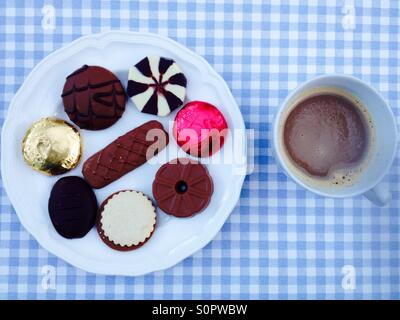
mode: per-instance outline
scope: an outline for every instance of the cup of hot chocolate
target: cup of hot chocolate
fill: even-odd
[[[275,157],[286,174],[300,185],[309,190],[320,195],[331,197],[349,197],[362,194],[377,206],[384,206],[391,200],[390,191],[383,187],[380,183],[391,167],[397,151],[397,129],[394,115],[388,105],[377,91],[359,79],[345,75],[323,75],[312,79],[299,86],[284,100],[275,117],[273,125],[273,141]]]

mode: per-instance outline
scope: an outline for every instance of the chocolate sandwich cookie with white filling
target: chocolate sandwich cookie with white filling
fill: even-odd
[[[172,59],[156,56],[147,56],[135,65],[130,68],[128,77],[127,94],[132,100],[139,111],[160,116],[165,116],[174,110],[182,106],[185,98],[187,82],[186,78],[177,64]]]
[[[137,249],[147,242],[154,232],[156,223],[156,210],[151,201],[146,195],[141,192],[132,190],[122,190],[110,195],[101,205],[97,216],[97,220],[96,224],[98,233],[103,242],[111,248],[120,251],[129,251]]]

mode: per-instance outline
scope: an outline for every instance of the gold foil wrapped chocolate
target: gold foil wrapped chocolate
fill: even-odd
[[[35,122],[26,133],[22,142],[22,150],[24,159],[33,169],[49,175],[57,175],[62,174],[76,167],[81,157],[82,151],[81,138],[77,129],[63,120],[55,118],[49,117]]]

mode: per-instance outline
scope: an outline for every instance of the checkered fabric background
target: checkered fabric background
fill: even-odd
[[[254,154],[255,171],[246,178],[239,203],[215,239],[202,250],[172,268],[140,277],[105,276],[87,273],[73,267],[44,250],[21,225],[2,187],[0,217],[0,299],[109,299],[220,299],[400,299],[400,202],[399,183],[400,165],[398,157],[385,181],[393,192],[393,200],[389,208],[379,209],[362,197],[340,200],[326,199],[306,192],[281,173],[272,157],[270,135],[272,114],[291,89],[317,74],[334,73],[351,74],[364,80],[379,90],[390,104],[399,123],[400,109],[400,29],[400,5],[398,0],[334,1],[237,1],[232,2],[210,1],[109,1],[15,1],[0,1],[0,121],[3,122],[10,101],[32,68],[45,56],[80,36],[115,29],[152,32],[168,36],[203,56],[226,80],[242,111],[247,127],[255,130]],[[42,288],[43,273],[48,265],[54,267],[56,272],[55,290]],[[55,8],[55,30],[45,30],[51,19],[46,18]],[[355,274],[355,288],[346,287],[346,273]]]

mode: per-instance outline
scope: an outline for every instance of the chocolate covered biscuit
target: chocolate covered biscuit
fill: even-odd
[[[69,239],[84,237],[90,230],[94,226],[98,207],[96,197],[91,187],[82,178],[75,176],[69,176],[59,179],[52,188],[48,204],[48,209],[50,218],[53,225],[57,232],[62,236]]]
[[[99,66],[89,66],[85,65],[75,71],[67,77],[63,90],[62,97],[65,111],[71,120],[82,129],[93,130],[99,130],[107,128],[114,124],[122,115],[125,109],[126,98],[124,89],[119,79],[111,71]]]
[[[168,214],[178,217],[188,217],[200,212],[208,206],[213,192],[213,183],[206,167],[197,161],[186,158],[178,158],[167,163],[160,167],[155,177],[152,187],[153,194],[159,208]]]
[[[115,250],[122,251],[131,251],[139,248],[149,240],[155,230],[156,222],[156,210],[150,199],[146,195],[141,192],[132,190],[122,190],[114,193],[104,200],[98,211],[97,220],[96,224],[98,233],[100,237],[106,245]]]
[[[168,134],[164,129],[161,123],[157,121],[150,121],[128,132],[115,140],[103,149],[96,153],[84,162],[82,171],[83,175],[88,183],[94,188],[101,188],[109,184],[118,179],[127,173],[135,169],[143,164],[167,145],[169,141]]]

